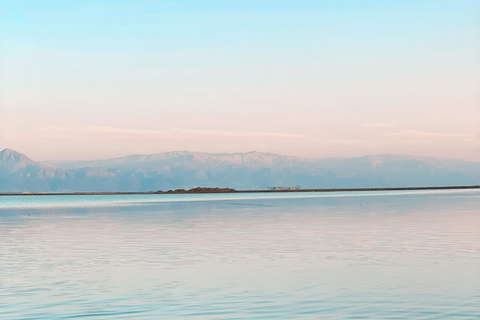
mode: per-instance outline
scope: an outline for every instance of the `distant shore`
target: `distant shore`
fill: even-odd
[[[215,188],[199,187],[187,190],[183,189],[179,189],[166,191],[132,192],[83,192],[61,193],[0,193],[0,196],[49,196],[53,195],[57,196],[70,195],[153,195],[176,194],[215,194],[238,193],[287,193],[310,192],[354,192],[377,191],[392,191],[425,190],[445,190],[468,189],[480,189],[480,185],[476,185],[472,186],[452,186],[430,187],[400,187],[378,188],[343,188],[321,189],[306,189],[284,190],[239,190],[228,188]]]

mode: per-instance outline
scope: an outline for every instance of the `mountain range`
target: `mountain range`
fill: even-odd
[[[105,160],[57,162],[37,162],[22,153],[9,149],[0,151],[0,192],[106,192],[125,191],[132,192],[165,190],[183,188],[187,189],[199,186],[206,187],[227,187],[243,190],[265,189],[276,186],[295,186],[299,185],[303,188],[349,188],[471,185],[480,182],[480,162],[475,162],[453,159],[443,159],[397,155],[373,155],[351,158],[326,158],[314,159],[259,152],[237,153],[207,153],[183,151],[143,155],[133,155]]]

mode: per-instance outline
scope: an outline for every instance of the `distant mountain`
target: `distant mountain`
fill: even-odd
[[[48,184],[45,184],[45,179],[51,179],[57,177],[57,169],[43,165],[33,161],[25,155],[10,149],[5,149],[0,152],[0,191],[18,192],[34,190],[36,191],[45,190],[49,190]]]
[[[25,155],[21,153],[15,151],[11,149],[5,149],[0,152],[0,170],[11,173],[13,172],[17,172],[28,167],[34,166],[41,165],[37,164]]]
[[[241,166],[247,168],[259,168],[290,164],[297,162],[303,159],[295,157],[268,153],[253,152],[243,153],[207,153],[183,151],[167,152],[157,154],[139,155],[132,155],[124,157],[105,160],[89,161],[63,162],[56,162],[52,161],[48,163],[57,167],[68,168],[99,167],[107,167],[122,168],[131,167],[142,168],[140,167],[156,168],[160,165],[170,165],[188,167],[208,166],[212,168],[216,168],[228,166]]]
[[[299,185],[303,188],[340,188],[469,185],[480,180],[480,162],[395,155],[376,155],[352,158],[331,158],[313,159],[258,152],[238,153],[206,153],[183,151],[144,155],[134,155],[106,160],[38,163],[13,150],[7,149],[0,152],[0,192],[27,192],[136,191],[151,191],[183,188],[187,189],[199,186],[206,187],[229,187],[239,189],[264,189],[275,186],[294,186]]]

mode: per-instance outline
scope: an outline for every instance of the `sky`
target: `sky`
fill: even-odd
[[[388,0],[298,0],[294,1],[274,0],[156,0],[2,0],[0,5],[0,149],[11,148],[24,153],[36,160],[100,159],[131,154],[184,150],[208,152],[271,152],[304,157],[346,157],[389,153],[480,161],[480,2],[476,0]]]

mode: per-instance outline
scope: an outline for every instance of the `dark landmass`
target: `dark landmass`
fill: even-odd
[[[241,192],[231,188],[219,188],[197,187],[188,190],[182,189],[170,190],[165,192],[160,190],[154,193],[159,194],[193,194],[214,193],[232,193]]]
[[[376,191],[397,191],[420,190],[443,190],[466,189],[480,189],[480,185],[476,185],[472,186],[454,186],[432,187],[407,187],[385,188],[360,188],[338,189],[306,189],[284,190],[237,190],[230,188],[216,188],[198,187],[188,190],[180,189],[165,191],[160,190],[152,192],[86,192],[64,193],[0,193],[0,196],[22,196],[45,195],[129,195],[156,194],[160,195],[165,194],[209,194],[232,193],[276,193],[309,192],[353,192]]]

